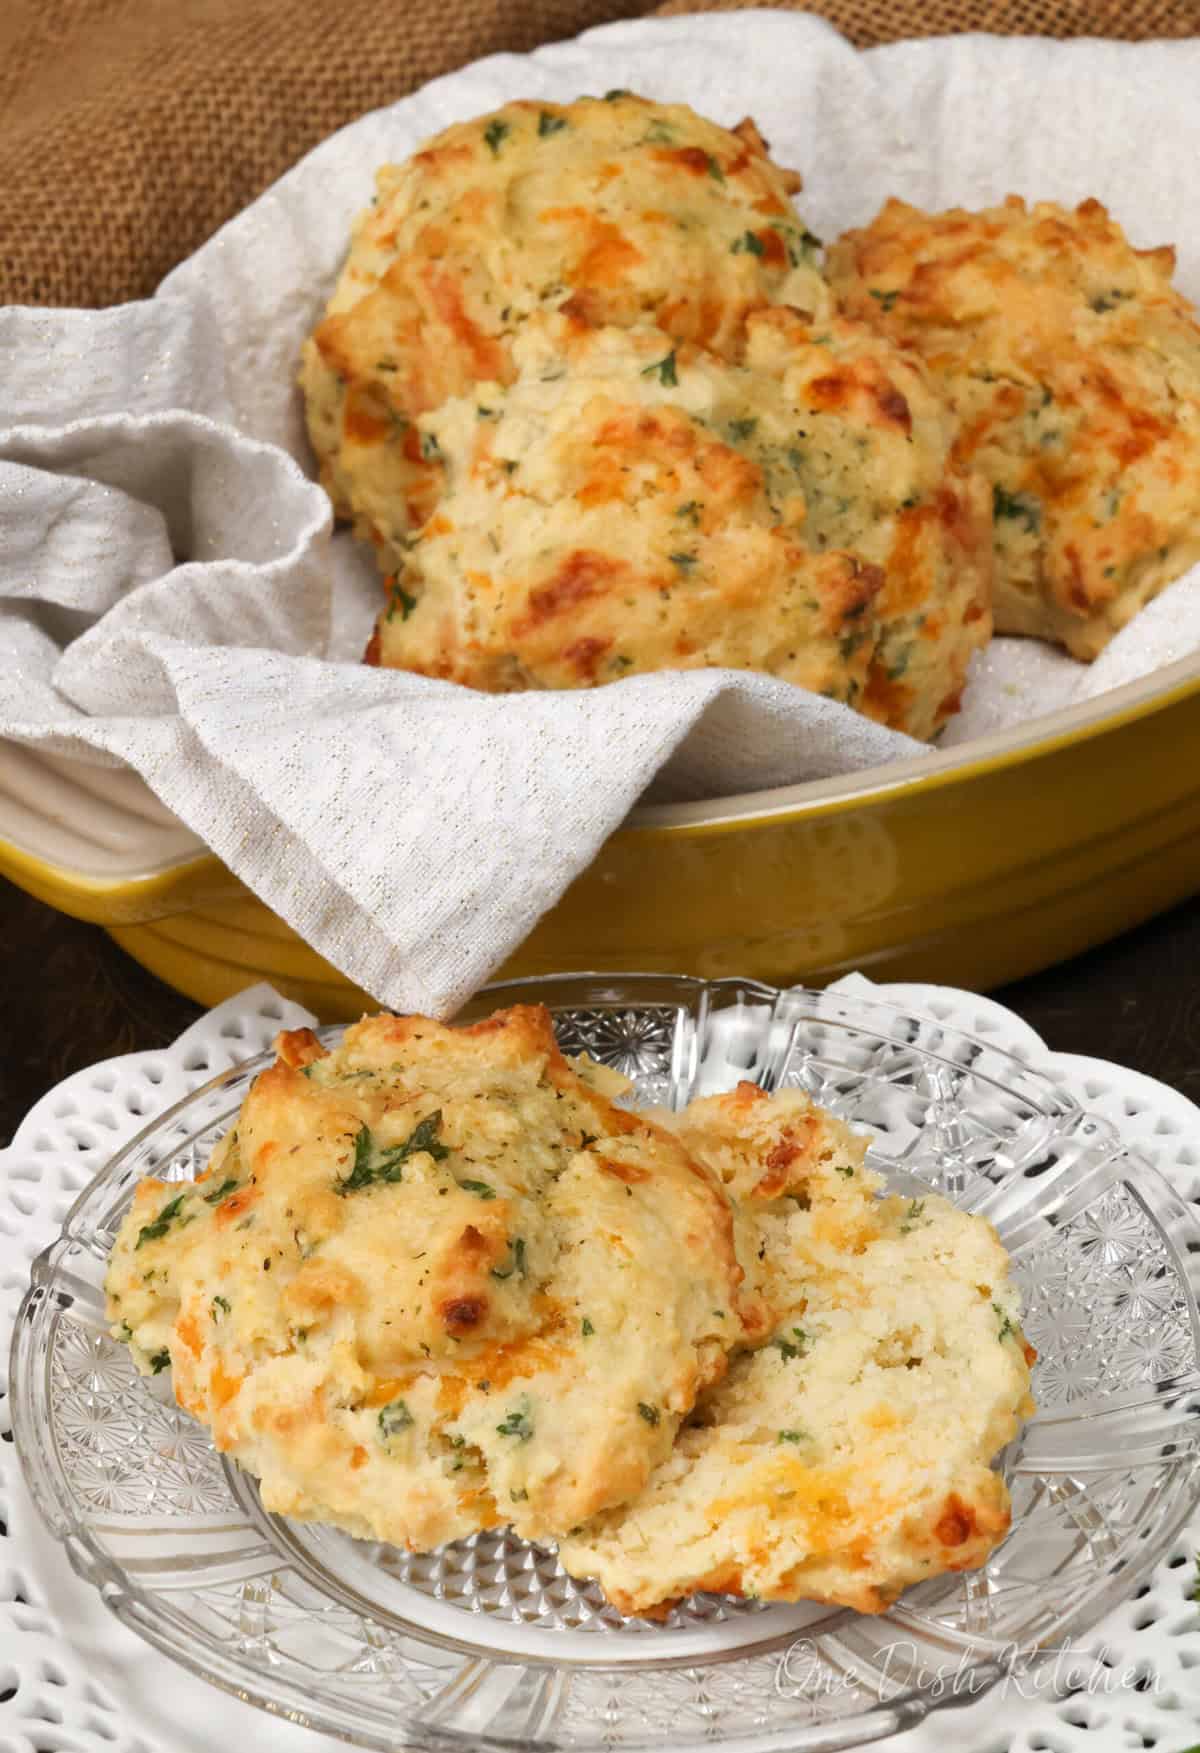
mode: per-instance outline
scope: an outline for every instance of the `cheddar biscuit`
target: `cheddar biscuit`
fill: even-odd
[[[701,1390],[722,1376],[730,1348],[761,1337],[766,1319],[757,1295],[744,1291],[728,1193],[673,1133],[611,1104],[612,1073],[563,1060],[544,1009],[517,1006],[470,1028],[452,1029],[421,1017],[377,1017],[352,1026],[330,1054],[307,1030],[280,1037],[278,1061],[257,1078],[204,1178],[194,1184],[143,1181],[118,1235],[107,1280],[110,1317],[145,1371],[172,1368],[178,1402],[210,1427],[217,1446],[259,1477],[268,1509],[420,1550],[502,1523],[533,1539],[560,1533],[639,1492]]]
[[[845,311],[923,358],[954,410],[959,426],[955,455],[987,476],[995,498],[995,629],[1054,640],[1080,659],[1093,659],[1146,602],[1200,559],[1200,331],[1192,305],[1171,286],[1172,249],[1135,250],[1098,201],[1086,201],[1073,211],[1011,197],[1003,206],[975,213],[958,209],[932,215],[891,200],[868,228],[847,233],[829,252],[830,281]]]
[[[755,1263],[773,1323],[769,1343],[736,1359],[724,1379],[703,1395],[669,1455],[633,1502],[605,1513],[559,1546],[562,1563],[575,1575],[596,1578],[622,1613],[658,1614],[698,1589],[784,1601],[818,1600],[876,1613],[911,1583],[982,1563],[1009,1528],[1009,1494],[990,1463],[1030,1412],[1029,1366],[1006,1256],[990,1226],[935,1197],[878,1199],[880,1179],[864,1165],[862,1141],[795,1091],[771,1098],[745,1083],[731,1094],[694,1103],[675,1122],[679,1136],[720,1174],[741,1202],[742,1253]]]
[[[406,534],[425,520],[436,503],[439,458],[414,419],[481,382],[508,382],[513,374],[512,341],[530,315],[562,309],[587,325],[654,323],[675,340],[695,342],[731,359],[740,355],[747,315],[767,302],[786,302],[817,313],[829,300],[814,263],[816,245],[788,198],[800,180],[775,166],[751,121],[729,132],[683,105],[662,105],[616,92],[563,105],[522,101],[444,131],[403,163],[379,171],[375,201],[355,225],[348,257],[326,314],[304,347],[301,376],[311,439],[336,509],[376,546],[385,573],[399,564]]]
[[[438,511],[407,549],[367,659],[493,691],[594,686],[640,672],[717,666],[767,672],[842,702],[915,737],[931,737],[957,707],[970,657],[990,635],[990,516],[985,487],[950,461],[951,422],[920,368],[860,324],[831,319],[816,323],[782,307],[748,317],[744,362],[734,365],[649,327],[584,329],[563,316],[531,321],[513,344],[514,381],[479,386],[417,422],[446,471]]]

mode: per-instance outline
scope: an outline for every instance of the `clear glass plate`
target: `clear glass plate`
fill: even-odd
[[[573,975],[489,988],[470,1011],[536,999],[550,1006],[564,1050],[587,1052],[635,1078],[637,1101],[676,1104],[748,1077],[769,1088],[799,1086],[871,1137],[870,1158],[898,1192],[936,1191],[997,1224],[1025,1295],[1039,1413],[1000,1460],[1013,1491],[1014,1529],[983,1570],[920,1584],[883,1617],[695,1596],[661,1625],[619,1618],[593,1586],[567,1578],[552,1551],[492,1532],[424,1556],[410,1555],[265,1513],[252,1480],[213,1451],[206,1432],[173,1404],[168,1379],[144,1381],[107,1329],[101,1288],[109,1250],[137,1180],[150,1173],[182,1181],[197,1175],[267,1055],[218,1077],[145,1128],[78,1199],[56,1244],[37,1260],[14,1335],[11,1387],[16,1438],[33,1497],[75,1566],[120,1618],[174,1660],[252,1702],[363,1746],[646,1750],[718,1745],[745,1753],[825,1753],[879,1738],[982,1691],[1020,1650],[1031,1657],[1083,1633],[1148,1573],[1200,1497],[1200,1230],[1162,1177],[1048,1079],[997,1048],[876,998],[667,977]]]

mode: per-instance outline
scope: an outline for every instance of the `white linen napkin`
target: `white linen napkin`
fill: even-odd
[[[752,112],[781,162],[804,171],[804,218],[822,236],[868,220],[889,193],[929,206],[992,203],[1010,191],[1069,202],[1101,197],[1139,245],[1176,242],[1182,289],[1200,296],[1200,207],[1182,168],[1200,159],[1200,41],[1134,45],[961,37],[854,51],[826,25],[804,15],[760,11],[619,23],[525,57],[493,56],[337,133],[170,275],[155,299],[102,312],[0,311],[0,735],[99,762],[128,761],[166,804],[310,944],[385,1004],[448,1013],[512,951],[649,787],[657,797],[708,797],[852,771],[921,752],[922,746],[780,681],[728,671],[637,676],[599,690],[495,697],[358,664],[380,593],[371,559],[345,535],[332,536],[328,502],[311,480],[295,374],[299,344],[320,312],[379,163],[404,156],[432,132],[518,96],[562,100],[619,86],[690,103],[728,125]],[[1165,592],[1089,669],[1030,641],[997,640],[979,664],[947,744],[1089,697],[1200,648],[1200,569]]]

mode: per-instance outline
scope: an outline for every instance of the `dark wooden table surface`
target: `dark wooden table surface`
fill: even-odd
[[[0,1049],[0,1145],[8,1140],[25,1111],[45,1090],[70,1072],[116,1054],[165,1046],[200,1014],[200,1009],[136,965],[100,930],[56,913],[0,879],[0,936],[7,976]],[[1198,898],[1100,948],[1044,973],[1001,989],[994,995],[1028,1021],[1053,1049],[1113,1060],[1165,1081],[1200,1103],[1200,902]]]

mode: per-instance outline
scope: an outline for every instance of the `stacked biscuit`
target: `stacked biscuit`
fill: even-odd
[[[892,200],[866,230],[846,234],[829,253],[830,280],[842,306],[927,365],[956,421],[955,457],[984,476],[993,492],[996,630],[1033,635],[1061,644],[1076,657],[1092,660],[1146,602],[1200,559],[1200,330],[1192,307],[1172,285],[1173,249],[1134,250],[1098,201],[1085,201],[1074,211],[1010,198],[1002,207],[972,214],[957,209],[933,217]]]
[[[376,549],[389,591],[367,658],[494,691],[591,686],[649,670],[719,665],[769,671],[920,736],[933,735],[957,705],[971,655],[991,632],[988,495],[952,458],[953,424],[921,367],[863,324],[839,318],[816,262],[818,246],[789,201],[798,180],[775,167],[751,122],[730,133],[687,109],[615,93],[565,106],[520,104],[448,130],[405,164],[382,171],[375,206],[361,219],[329,312],[305,347],[302,377],[314,447],[335,506]]]
[[[648,670],[716,665],[770,672],[924,739],[934,736],[958,706],[972,656],[996,630],[1036,634],[1092,658],[1145,601],[1200,557],[1200,327],[1171,283],[1171,251],[1135,252],[1096,202],[928,216],[892,201],[872,225],[835,243],[826,260],[790,201],[800,179],[775,167],[751,121],[730,133],[687,109],[616,92],[566,105],[519,103],[447,130],[404,164],[383,169],[325,317],[305,346],[301,378],[313,445],[336,509],[377,552],[387,591],[367,659],[493,691],[595,686]]]
[[[653,1615],[698,1588],[784,1600],[812,1598],[878,1611],[914,1580],[981,1563],[1008,1527],[1008,1493],[989,1464],[1029,1412],[1029,1361],[1006,1257],[990,1226],[937,1199],[882,1198],[859,1139],[797,1091],[770,1097],[749,1083],[676,1114],[639,1114],[614,1105],[626,1081],[596,1065],[562,1058],[545,1010],[519,1007],[459,1030],[419,1017],[375,1017],[350,1028],[332,1053],[306,1031],[280,1037],[277,1062],[257,1079],[204,1177],[194,1184],[142,1183],[117,1239],[108,1274],[109,1316],[146,1373],[171,1369],[178,1402],[211,1428],[216,1444],[260,1478],[267,1508],[421,1550],[497,1525],[558,1545],[568,1571],[597,1578],[620,1611]]]

